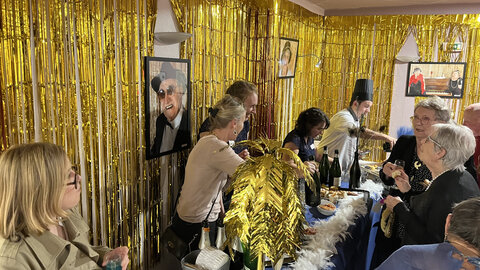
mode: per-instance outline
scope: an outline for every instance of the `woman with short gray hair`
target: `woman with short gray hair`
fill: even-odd
[[[465,170],[464,163],[473,153],[475,148],[475,139],[471,130],[464,126],[455,124],[434,124],[433,133],[423,140],[419,147],[418,156],[432,173],[432,180],[425,192],[419,195],[403,199],[410,202],[408,207],[400,197],[388,196],[385,201],[387,208],[394,212],[396,216],[406,227],[405,236],[401,244],[429,244],[441,242],[444,238],[444,220],[451,211],[453,205],[469,198],[480,196],[480,191],[472,175]],[[401,191],[407,194],[410,187],[409,178],[403,171],[399,171],[399,175],[395,177],[395,181]]]
[[[466,126],[454,124],[435,124],[433,127],[435,131],[435,139],[438,144],[434,144],[435,151],[441,151],[440,144],[446,151],[446,152],[442,160],[443,166],[445,170],[455,170],[464,171],[465,169],[464,163],[473,155],[476,144],[472,131]]]

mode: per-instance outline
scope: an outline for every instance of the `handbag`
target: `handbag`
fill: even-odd
[[[395,213],[388,209],[385,209],[382,213],[380,226],[382,231],[384,232],[385,237],[389,238],[392,236],[393,230],[393,226],[395,218]]]
[[[190,249],[190,244],[194,240],[196,236],[195,236],[190,243],[185,242],[183,239],[176,234],[172,227],[172,221],[166,229],[162,235],[160,241],[165,249],[170,253],[180,260],[186,255]],[[212,202],[212,205],[203,223],[208,222],[208,218],[212,210],[216,200],[221,190],[220,188],[215,198]],[[178,201],[178,195],[175,204],[175,211],[174,216],[176,212],[176,205]],[[180,196],[180,190],[179,193]]]
[[[169,225],[164,232],[161,237],[161,242],[163,245],[168,251],[170,253],[180,260],[187,254],[188,248],[188,244],[186,243],[176,234],[172,228],[172,225]]]

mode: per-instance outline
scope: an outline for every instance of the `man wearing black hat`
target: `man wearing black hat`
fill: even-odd
[[[191,143],[191,139],[188,122],[188,113],[182,103],[182,99],[187,90],[187,83],[185,74],[180,70],[176,69],[168,62],[163,62],[160,73],[151,80],[151,85],[153,89],[157,94],[158,99],[162,113],[157,117],[156,124],[156,134],[151,151],[152,155],[164,154],[178,151],[190,147]]]
[[[350,106],[334,115],[330,120],[330,126],[324,133],[318,147],[318,152],[323,153],[323,147],[328,146],[328,155],[332,157],[334,152],[337,148],[339,152],[339,159],[343,174],[348,171],[353,161],[355,152],[358,133],[363,138],[388,141],[393,146],[396,140],[388,135],[373,131],[366,128],[360,128],[360,121],[370,110],[370,108],[373,104],[373,81],[368,79],[357,79],[350,103]]]

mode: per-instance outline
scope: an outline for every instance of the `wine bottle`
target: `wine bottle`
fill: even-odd
[[[350,173],[349,188],[351,189],[355,189],[359,188],[360,184],[361,171],[358,159],[358,151],[355,151],[353,164],[352,165],[350,169]]]
[[[320,176],[320,180],[321,184],[328,185],[329,179],[329,165],[328,154],[328,150],[327,146],[324,146],[323,156],[322,157],[319,168]]]
[[[223,218],[219,218],[216,223],[217,225],[217,234],[215,246],[219,249],[221,250],[221,248],[226,240],[225,227],[224,228]]]
[[[244,270],[244,250],[242,246],[242,244],[239,238],[237,237],[236,236],[232,246],[232,249],[234,253],[234,257],[230,264],[230,270]]]
[[[315,171],[312,175],[312,177],[315,183],[316,187],[316,195],[309,187],[305,186],[305,192],[306,204],[312,207],[317,207],[320,203],[320,190],[321,186],[319,174]],[[315,161],[315,156],[311,155],[313,156],[309,156],[309,161]]]
[[[338,156],[339,154],[338,149],[335,150],[335,151],[333,163],[332,164],[329,171],[329,186],[334,186],[338,187],[340,186],[341,176],[341,169]]]
[[[203,221],[202,224],[202,229],[200,241],[198,246],[200,250],[201,250],[207,247],[211,246],[209,233],[210,231],[210,229],[207,221]]]
[[[251,245],[242,243],[242,247],[244,251],[244,270],[257,270],[258,260],[258,258],[253,259],[253,255],[251,252],[250,246]]]

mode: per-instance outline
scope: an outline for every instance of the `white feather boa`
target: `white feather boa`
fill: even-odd
[[[294,269],[308,270],[317,269],[324,269],[334,265],[330,260],[331,256],[337,253],[335,246],[337,242],[345,240],[350,235],[347,231],[350,226],[355,223],[357,217],[367,214],[367,208],[365,203],[361,196],[356,197],[348,197],[339,201],[339,205],[334,216],[327,220],[321,220],[315,223],[313,227],[316,229],[316,234],[311,237],[298,253],[298,258],[293,265]],[[360,189],[367,190],[371,192],[370,196],[375,199],[379,198],[383,189],[383,186],[370,180],[368,180],[361,185]]]

